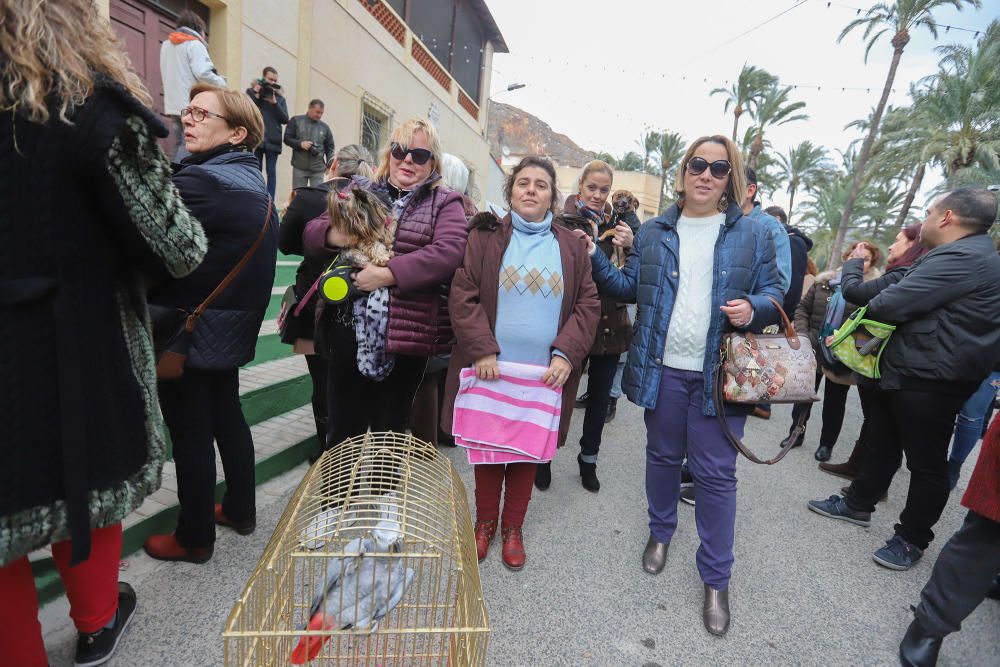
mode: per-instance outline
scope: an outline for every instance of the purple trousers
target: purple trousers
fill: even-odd
[[[647,431],[646,466],[646,487],[650,532],[657,542],[670,543],[677,526],[677,508],[681,481],[680,467],[686,455],[696,488],[695,522],[701,543],[697,552],[696,561],[702,581],[717,590],[727,589],[734,559],[733,554],[737,480],[735,475],[737,452],[727,440],[716,417],[706,417],[702,413],[704,383],[702,373],[664,367],[655,409],[644,412]],[[731,416],[726,418],[733,433],[742,438],[746,416]]]

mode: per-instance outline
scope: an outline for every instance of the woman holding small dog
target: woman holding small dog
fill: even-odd
[[[778,312],[768,297],[782,299],[774,248],[761,228],[744,218],[740,207],[746,187],[741,152],[730,139],[717,135],[699,138],[688,148],[676,176],[677,204],[642,226],[624,270],[620,270],[590,242],[594,278],[601,292],[623,302],[637,302],[637,329],[630,349],[622,387],[631,401],[647,410],[646,487],[650,535],[641,558],[645,572],[658,575],[665,565],[668,547],[676,528],[682,462],[687,455],[697,492],[696,523],[701,543],[695,559],[704,585],[703,623],[710,633],[723,636],[729,628],[728,589],[732,566],[736,508],[736,451],[725,436],[715,412],[724,408],[729,429],[741,438],[747,413],[714,404],[711,395],[724,329],[759,331],[778,320]]]
[[[599,492],[600,484],[596,471],[599,449],[611,399],[610,395],[619,360],[631,342],[632,330],[626,305],[609,296],[601,296],[601,316],[596,328],[596,337],[588,358],[588,392],[576,402],[586,408],[577,460],[583,488],[593,493]],[[583,229],[595,240],[602,253],[618,267],[624,266],[626,251],[614,242],[616,224],[626,224],[633,232],[639,229],[639,221],[632,208],[626,204],[622,211],[615,211],[608,202],[614,176],[612,168],[605,162],[596,159],[584,166],[578,184],[578,193],[567,198],[561,222],[571,228]],[[548,489],[551,482],[551,465],[547,463],[538,465],[535,484],[540,490]]]
[[[353,346],[341,347],[331,354],[327,385],[328,421],[327,447],[333,447],[348,438],[362,434],[369,430],[403,433],[408,425],[409,410],[430,356],[450,351],[452,336],[447,307],[448,286],[465,253],[468,230],[461,194],[443,187],[437,170],[442,160],[442,148],[435,128],[424,119],[412,118],[396,128],[382,153],[375,181],[357,178],[352,182],[388,204],[396,229],[390,257],[386,263],[372,261],[353,275],[354,286],[362,293],[369,294],[388,287],[388,320],[385,349],[392,358],[392,368],[383,379],[375,380],[359,371],[357,349]],[[307,256],[332,258],[338,251],[327,242],[328,222],[318,227],[312,222],[303,237]]]
[[[469,242],[462,267],[456,273],[448,303],[457,341],[449,366],[442,426],[451,433],[460,370],[473,365],[480,380],[495,380],[500,377],[499,360],[547,367],[541,379],[550,386],[563,388],[558,444],[565,443],[582,366],[592,344],[599,316],[600,308],[585,247],[569,230],[553,222],[553,207],[557,200],[555,169],[547,159],[531,156],[521,160],[506,181],[505,196],[512,211],[500,221],[491,213],[480,213],[472,219]],[[494,536],[500,516],[501,491],[506,484],[501,530],[503,539],[502,560],[509,569],[520,570],[525,562],[522,528],[537,467],[534,463],[480,464],[475,467],[476,531],[477,557],[482,561]]]

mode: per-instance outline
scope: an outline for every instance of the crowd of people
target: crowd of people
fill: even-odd
[[[277,250],[303,256],[293,290],[294,326],[286,340],[309,365],[319,452],[371,430],[407,432],[421,386],[439,398],[440,425],[421,426],[451,439],[462,371],[499,388],[509,364],[527,365],[554,395],[558,446],[565,445],[575,407],[585,408],[577,458],[583,490],[599,493],[597,465],[603,430],[615,413],[616,390],[643,409],[647,435],[645,474],[649,536],[637,564],[651,576],[664,570],[682,499],[694,504],[705,630],[717,636],[728,633],[737,505],[737,448],[749,415],[770,417],[770,405],[719,404],[714,395],[723,337],[732,332],[758,334],[789,318],[808,339],[818,361],[815,388],[825,381],[818,459],[822,470],[852,480],[842,493],[807,503],[810,511],[865,527],[905,457],[910,476],[906,504],[893,535],[872,556],[880,566],[906,571],[920,559],[982,427],[1000,375],[1000,257],[988,233],[997,218],[997,195],[983,189],[958,189],[936,197],[922,222],[900,230],[881,273],[882,251],[872,239],[853,242],[842,266],[819,273],[807,254],[812,242],[776,207],[761,207],[755,174],[730,138],[706,134],[687,147],[672,187],[677,199],[659,216],[639,224],[627,193],[613,193],[614,169],[602,160],[585,165],[570,197],[559,196],[554,165],[542,156],[527,156],[509,171],[505,188],[507,214],[480,213],[442,177],[446,161],[435,126],[417,117],[397,125],[377,159],[357,144],[335,148],[318,99],[304,116],[289,117],[272,67],[244,93],[227,89],[207,60],[203,26],[188,14],[165,42],[161,59],[185,94],[166,98],[181,142],[172,165],[155,141],[169,135],[111,29],[89,0],[23,4],[0,24],[0,184],[9,208],[0,220],[0,337],[11,351],[0,379],[0,418],[8,427],[0,486],[0,657],[5,664],[47,665],[29,553],[50,544],[79,634],[76,665],[97,665],[109,660],[136,610],[136,592],[118,579],[123,519],[157,489],[170,435],[181,509],[174,532],[149,537],[143,549],[155,559],[204,563],[213,557],[216,524],[246,535],[256,530],[253,441],[239,404],[238,369],[251,360],[273,285]],[[1000,596],[1000,419],[993,420],[962,503],[970,509],[963,525],[942,550],[899,649],[903,664],[934,665],[942,642],[987,595]],[[480,562],[500,529],[502,562],[513,571],[526,567],[525,528],[532,491],[551,488],[550,456],[534,462],[482,463],[474,467],[475,541]],[[833,332],[861,305],[871,317],[897,327],[883,350],[878,381],[853,373],[827,353]],[[850,387],[856,385],[866,420],[846,464],[831,464]],[[293,154],[296,188],[284,207],[274,201],[273,164],[281,151],[280,124]],[[317,297],[323,276],[347,262],[344,295]],[[217,442],[228,489],[222,503],[213,503]],[[804,425],[811,404],[800,403],[792,417]],[[781,447],[803,445],[800,428]]]

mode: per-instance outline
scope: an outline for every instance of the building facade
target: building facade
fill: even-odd
[[[484,0],[206,0],[96,0],[122,38],[124,46],[162,109],[162,88],[158,63],[159,45],[174,28],[176,13],[188,7],[206,18],[210,56],[232,89],[245,90],[267,65],[276,68],[291,115],[304,114],[311,98],[325,101],[324,121],[331,126],[337,146],[360,142],[375,153],[384,146],[393,128],[410,117],[428,118],[438,129],[445,150],[469,164],[474,180],[469,189],[482,205],[491,161],[486,135],[486,111],[493,54],[508,50]],[[278,200],[285,201],[292,182],[287,146],[278,163]]]

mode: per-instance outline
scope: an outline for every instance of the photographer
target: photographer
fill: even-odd
[[[278,157],[282,150],[282,125],[287,124],[289,120],[286,102],[282,94],[277,71],[269,66],[264,68],[261,77],[253,81],[250,88],[246,91],[258,108],[263,118],[265,131],[263,143],[254,151],[262,169],[266,161],[267,188],[273,201],[275,197],[276,181],[276,166]]]
[[[315,99],[310,102],[307,114],[292,117],[288,122],[284,136],[284,143],[293,149],[291,164],[293,168],[293,189],[302,187],[319,185],[324,180],[326,168],[334,152],[334,141],[331,129],[327,124],[321,121],[325,108],[323,100]]]

